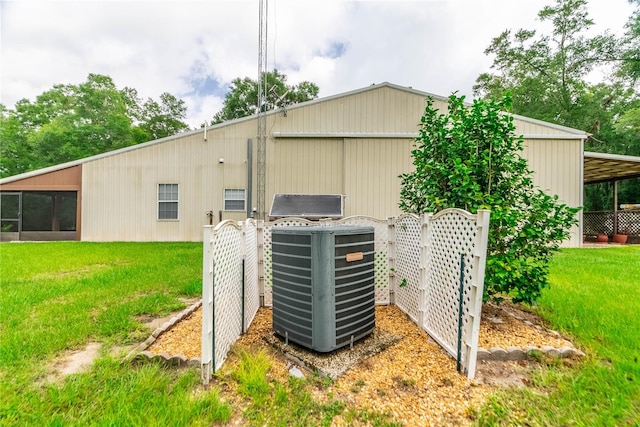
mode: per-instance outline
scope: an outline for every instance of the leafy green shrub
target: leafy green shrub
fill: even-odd
[[[454,94],[449,97],[448,114],[441,114],[433,105],[433,99],[428,98],[425,112],[421,119],[419,135],[416,139],[416,147],[412,152],[415,172],[400,175],[402,183],[400,206],[403,211],[413,213],[436,212],[448,208],[461,208],[474,213],[479,209],[491,209],[484,297],[500,301],[504,295],[511,295],[514,301],[532,303],[538,298],[542,289],[547,287],[548,262],[563,240],[568,237],[570,228],[577,223],[576,213],[580,210],[560,203],[557,196],[550,196],[534,186],[526,160],[520,156],[523,146],[523,136],[516,137],[512,116],[503,112],[510,110],[511,98],[508,93],[502,102],[476,100],[469,106],[464,104],[464,96],[458,97]]]

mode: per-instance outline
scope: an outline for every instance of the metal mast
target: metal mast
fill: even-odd
[[[268,8],[268,0],[259,0],[259,41],[258,64],[258,109],[257,144],[257,219],[265,219],[266,213],[265,203],[266,195],[266,140],[267,136],[266,123],[266,108],[267,82],[266,78],[267,58],[267,30]]]

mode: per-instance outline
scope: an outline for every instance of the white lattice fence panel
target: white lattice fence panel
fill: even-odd
[[[352,216],[330,223],[337,225],[357,226],[364,227],[373,227],[375,235],[374,275],[375,287],[375,300],[376,304],[388,304],[390,300],[389,295],[389,273],[388,250],[388,229],[389,227],[387,221],[380,220],[365,216]]]
[[[292,217],[294,218],[284,218],[269,222],[264,222],[263,233],[263,270],[264,304],[266,306],[272,306],[272,248],[271,231],[273,227],[304,226],[321,226],[319,222],[310,221],[302,218]]]
[[[424,321],[424,328],[444,349],[454,357],[458,355],[459,335],[459,322],[463,323],[460,339],[461,362],[467,374],[472,377],[475,369],[475,358],[477,350],[477,338],[479,326],[484,268],[484,254],[478,253],[486,250],[486,231],[478,227],[476,215],[457,209],[447,209],[429,218],[426,239],[426,301]],[[463,296],[462,313],[460,313],[461,259],[465,260],[462,272],[462,290]]]
[[[255,220],[250,219],[244,223],[245,241],[245,317],[244,327],[246,331],[252,322],[259,307],[260,303],[258,272],[258,252],[257,229],[257,225]]]
[[[242,332],[242,237],[243,239],[241,228],[234,222],[222,223],[223,227],[214,229],[213,251],[214,267],[214,339],[215,343],[214,352],[214,370],[219,369],[224,361],[231,346]]]
[[[420,267],[421,263],[421,230],[422,226],[420,218],[414,215],[403,215],[397,219],[395,226],[395,242],[396,247],[395,260],[395,302],[398,307],[408,315],[414,322],[419,323],[421,306],[420,302],[424,295],[423,285],[421,282]]]
[[[242,333],[243,311],[242,286],[243,234],[241,227],[233,221],[224,221],[213,229],[205,227],[204,241],[203,272],[203,300],[202,369],[203,380],[208,383],[211,372],[220,368],[224,361],[231,346]]]

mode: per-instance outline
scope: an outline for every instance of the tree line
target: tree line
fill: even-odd
[[[23,99],[17,102],[13,110],[0,104],[0,176],[9,176],[133,145],[174,134],[189,129],[184,121],[187,111],[183,101],[168,93],[161,94],[159,100],[150,99],[142,100],[134,88],[118,89],[110,77],[97,74],[89,74],[85,82],[78,84],[57,85],[38,96],[34,101]]]
[[[494,58],[491,72],[482,73],[476,80],[473,93],[481,99],[501,101],[506,93],[510,94],[513,113],[583,130],[593,135],[586,141],[585,150],[640,156],[640,98],[637,91],[640,78],[640,0],[629,0],[637,6],[629,18],[622,38],[606,32],[591,36],[588,31],[595,23],[588,15],[587,0],[556,0],[554,4],[543,8],[538,15],[540,20],[551,23],[551,32],[541,33],[526,29],[506,30],[493,39],[484,53]],[[0,104],[0,177],[8,176],[172,135],[187,130],[185,102],[168,93],[163,93],[158,100],[141,100],[134,88],[118,89],[110,77],[91,73],[85,82],[75,85],[56,85],[33,100],[22,99],[11,109]],[[319,86],[307,81],[294,85],[287,84],[287,76],[274,69],[263,75],[267,88],[263,105],[258,106],[258,82],[248,77],[233,79],[221,108],[208,124],[213,124],[313,99],[318,96]],[[587,186],[585,204],[587,210],[610,209],[613,194],[607,184]],[[620,201],[637,203],[640,199],[640,180],[627,180],[620,184]],[[604,69],[604,77],[597,83],[589,83],[590,72]]]

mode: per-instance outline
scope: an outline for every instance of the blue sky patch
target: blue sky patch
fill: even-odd
[[[328,47],[322,50],[315,52],[315,55],[332,59],[335,59],[343,56],[347,49],[345,43],[336,41],[331,43]]]
[[[195,95],[202,96],[213,95],[222,98],[225,96],[228,91],[228,86],[213,77],[209,75],[200,76],[196,75],[192,75],[184,78],[188,83],[191,90],[188,91],[187,95]]]

